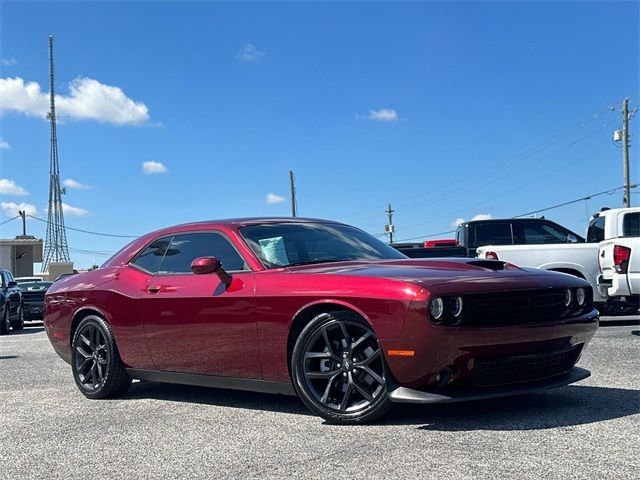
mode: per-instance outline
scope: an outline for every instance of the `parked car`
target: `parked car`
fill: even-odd
[[[640,210],[622,216],[622,237],[602,241],[599,245],[599,260],[600,274],[597,282],[600,295],[614,301],[614,305],[623,306],[622,313],[639,313],[640,305]]]
[[[590,372],[574,366],[599,324],[589,283],[575,277],[546,271],[521,269],[501,262],[474,259],[412,260],[357,228],[330,221],[294,218],[280,218],[215,221],[186,224],[150,233],[129,244],[98,269],[55,282],[46,293],[45,329],[56,352],[71,365],[73,377],[80,391],[88,398],[106,398],[124,394],[133,379],[211,386],[298,395],[311,411],[336,424],[372,421],[385,413],[394,402],[429,403],[452,402],[519,394],[565,385],[586,378]]]
[[[4,335],[9,333],[11,328],[15,330],[19,330],[23,329],[24,325],[22,302],[22,294],[12,274],[8,270],[0,269],[0,305],[1,309],[0,322],[0,335]]]
[[[620,313],[633,312],[638,309],[619,297],[610,297],[598,289],[597,281],[600,273],[599,259],[600,242],[608,239],[624,237],[624,233],[622,227],[625,221],[625,217],[636,215],[640,212],[640,208],[622,208],[618,209],[605,209],[595,214],[589,223],[586,243],[550,244],[504,245],[495,244],[479,247],[476,252],[480,258],[493,259],[499,259],[523,267],[533,267],[570,274],[587,280],[594,290],[594,299],[598,308],[604,313]]]
[[[36,281],[32,282],[28,282],[18,283],[18,286],[22,292],[23,306],[24,321],[42,320],[44,315],[44,300],[46,292],[53,282],[45,281]]]

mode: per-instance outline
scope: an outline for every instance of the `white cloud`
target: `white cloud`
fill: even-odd
[[[1,137],[0,138],[0,150],[6,149],[10,149],[11,148],[10,144]]]
[[[161,174],[169,172],[167,168],[163,163],[154,161],[147,161],[142,164],[143,172],[146,174]]]
[[[265,55],[263,52],[258,51],[256,47],[252,43],[247,43],[237,52],[236,57],[237,60],[250,63],[255,62]]]
[[[493,218],[491,214],[476,214],[471,220],[471,221],[482,220],[488,220]],[[463,218],[457,218],[450,224],[452,227],[456,227],[467,221]]]
[[[96,80],[83,77],[79,77],[69,83],[69,95],[56,95],[56,108],[57,114],[61,119],[86,120],[92,120],[122,125],[127,124],[140,124],[149,121],[148,107],[143,103],[135,101],[127,97],[123,91],[118,87],[103,84]],[[41,91],[39,83],[33,82],[25,82],[22,78],[0,78],[0,116],[9,110],[27,115],[45,117],[49,107],[48,94]]]
[[[397,113],[394,109],[389,109],[385,108],[378,110],[370,110],[368,114],[363,116],[358,116],[358,118],[362,118],[375,121],[386,122],[395,122],[401,119],[400,118]]]
[[[23,188],[19,186],[12,180],[2,178],[4,179],[0,179],[0,194],[21,196],[28,195],[28,192]]]
[[[35,205],[30,204],[26,203],[4,202],[0,202],[0,207],[3,211],[8,217],[14,217],[18,215],[18,211],[25,211],[27,215],[37,216],[37,209]]]
[[[10,58],[4,58],[0,59],[0,64],[3,66],[10,66],[14,65],[18,63],[16,59],[12,57]]]
[[[64,215],[77,216],[85,216],[89,214],[89,211],[83,208],[71,206],[65,203],[62,203],[62,207]]]
[[[265,202],[268,204],[278,204],[283,202],[287,199],[285,197],[269,192],[265,197]]]
[[[83,190],[90,189],[91,187],[75,180],[68,178],[70,179],[65,179],[63,182],[63,186],[70,189]]]

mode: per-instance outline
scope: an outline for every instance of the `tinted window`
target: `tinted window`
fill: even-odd
[[[479,224],[475,226],[475,247],[490,245],[508,245],[512,244],[512,235],[510,223],[487,223],[485,224]]]
[[[522,232],[525,244],[543,244],[568,243],[568,236],[570,232],[553,226],[554,225],[536,222],[522,223]]]
[[[587,235],[587,242],[591,243],[595,243],[603,241],[605,237],[604,226],[605,228],[605,220],[604,216],[599,216],[592,219],[589,224]]]
[[[36,282],[29,282],[19,283],[18,285],[21,290],[25,292],[30,291],[36,291],[47,290],[51,286],[52,282],[44,281],[40,281]]]
[[[160,264],[171,241],[172,237],[168,236],[155,240],[146,248],[140,253],[132,263],[136,266],[150,273],[155,273],[158,271]]]
[[[241,229],[241,233],[253,251],[269,269],[300,263],[320,263],[334,261],[349,260],[402,259],[407,257],[388,245],[366,233],[356,228],[344,225],[315,223],[302,224],[292,223],[283,223],[246,226]]]
[[[623,236],[640,236],[640,211],[635,213],[629,213],[624,215],[623,222]]]
[[[165,252],[158,273],[191,273],[191,264],[193,260],[199,257],[210,256],[214,256],[219,258],[224,269],[230,271],[246,270],[247,268],[244,261],[229,241],[221,235],[216,233],[189,233],[174,236]]]

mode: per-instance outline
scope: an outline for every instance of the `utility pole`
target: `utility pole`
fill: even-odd
[[[630,177],[629,152],[629,130],[628,132],[629,123],[628,98],[624,98],[623,105],[622,142],[623,163],[624,175],[624,207],[630,207],[631,205]]]
[[[26,210],[22,210],[24,211],[18,211],[18,214],[22,217],[23,231],[22,235],[25,236],[26,236]]]
[[[392,244],[393,242],[394,225],[393,224],[392,219],[394,211],[391,207],[391,203],[389,203],[386,212],[388,216],[388,223],[385,227],[385,231],[389,236],[389,244]]]
[[[293,171],[289,170],[290,183],[290,187],[291,207],[292,217],[296,217],[297,216],[297,212],[296,193],[294,179],[294,175]]]

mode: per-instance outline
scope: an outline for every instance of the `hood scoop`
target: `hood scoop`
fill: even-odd
[[[507,262],[496,260],[473,260],[466,263],[469,265],[475,266],[495,271],[500,271],[505,269]]]

